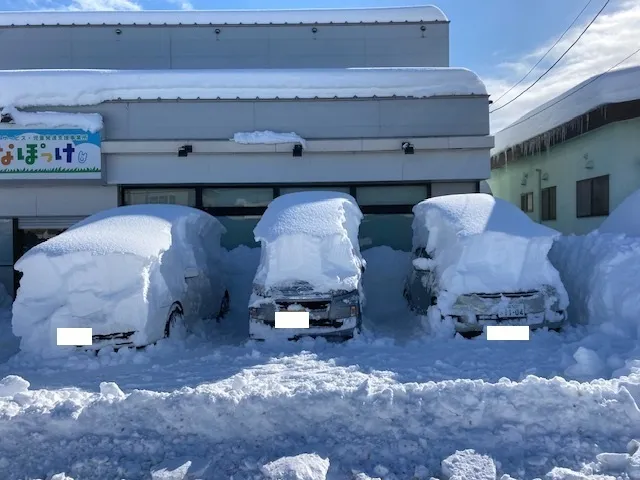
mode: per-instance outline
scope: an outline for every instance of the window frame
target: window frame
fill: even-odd
[[[608,216],[610,212],[610,175],[607,174],[576,181],[576,218],[582,218],[601,217]],[[607,186],[604,192],[603,204],[598,206],[603,208],[596,208],[596,194],[594,184],[600,181],[607,181],[602,184]],[[588,195],[588,206],[582,205],[582,198],[585,191]],[[582,207],[589,207],[587,208],[580,208]]]
[[[532,213],[535,211],[534,198],[534,192],[524,192],[526,193],[521,193],[520,198],[520,208],[523,212],[528,213]],[[530,204],[529,202],[530,199]]]
[[[541,192],[541,221],[553,221],[557,220],[557,186],[550,186],[542,189]],[[545,193],[548,197],[545,204]]]

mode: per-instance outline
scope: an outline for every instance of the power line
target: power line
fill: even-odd
[[[537,115],[545,111],[573,95],[584,88],[597,80],[604,75],[608,73],[612,70],[625,62],[635,55],[640,53],[640,47],[638,49],[605,71],[595,76],[585,83],[570,93],[565,96],[558,99],[554,102],[541,109],[530,115],[510,125],[502,130],[503,131],[507,130],[525,122]]]
[[[497,99],[493,103],[497,103],[515,88],[523,82],[537,67],[557,45],[564,37],[574,25],[588,7],[592,2],[592,0],[588,0],[586,4],[578,14],[567,28],[555,42],[538,61],[521,79],[505,92]]]
[[[501,106],[491,111],[490,110],[490,114],[496,112],[512,103],[528,91],[534,86],[561,61],[578,42],[603,11],[610,2],[610,0],[606,0],[605,4],[603,6],[585,28],[578,37],[558,59],[541,75],[529,86],[519,94],[508,102]]]

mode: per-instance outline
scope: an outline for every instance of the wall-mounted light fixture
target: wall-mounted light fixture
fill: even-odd
[[[13,118],[10,114],[6,113],[7,114],[3,113],[0,116],[0,123],[11,123],[13,122]]]
[[[405,154],[414,154],[414,145],[408,142],[403,142],[402,145],[402,150],[403,150]]]
[[[116,35],[120,35],[122,34],[122,30],[119,28],[118,27],[115,31]]]
[[[189,153],[193,153],[193,149],[192,145],[185,145],[181,147],[180,147],[178,151],[178,157],[187,157]]]
[[[548,181],[549,177],[549,174],[546,172],[544,172],[541,177],[542,180],[544,181]]]
[[[527,184],[528,177],[528,173],[524,173],[522,176],[521,183],[522,186],[526,186]]]
[[[318,32],[318,28],[317,27],[313,27],[312,29],[312,33],[314,33],[314,34]]]
[[[293,148],[293,157],[302,157],[303,155],[303,148],[301,144],[295,144]]]

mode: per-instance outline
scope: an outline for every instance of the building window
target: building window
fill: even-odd
[[[308,191],[328,191],[344,193],[350,194],[350,186],[342,186],[329,185],[325,186],[311,186],[307,187],[303,186],[287,187],[280,187],[280,195],[285,195],[285,194],[301,192]]]
[[[398,186],[369,186],[357,187],[356,192],[356,197],[359,204],[363,206],[380,205],[414,205],[426,199],[427,197],[427,189],[426,185],[400,185]]]
[[[609,214],[609,175],[596,177],[579,181],[576,184],[576,214],[578,218],[584,217],[601,216],[605,216]]]
[[[268,205],[273,198],[273,189],[269,187],[267,188],[204,188],[202,191],[202,201],[203,207],[263,207]]]
[[[521,194],[521,210],[527,213],[530,213],[534,211],[534,199],[533,192],[529,192],[527,193]]]
[[[477,182],[433,182],[431,185],[431,196],[434,197],[448,195],[475,193],[478,191],[478,187]]]
[[[188,206],[196,206],[196,198],[195,189],[168,188],[164,189],[128,189],[124,191],[124,205],[152,204],[174,204]]]
[[[555,186],[542,189],[541,194],[542,209],[541,216],[542,221],[548,221],[557,219],[556,214],[556,186]]]

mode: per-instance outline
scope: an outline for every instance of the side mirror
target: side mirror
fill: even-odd
[[[185,267],[184,277],[187,278],[193,278],[199,276],[200,272],[198,268],[196,267],[187,267],[186,269]]]

